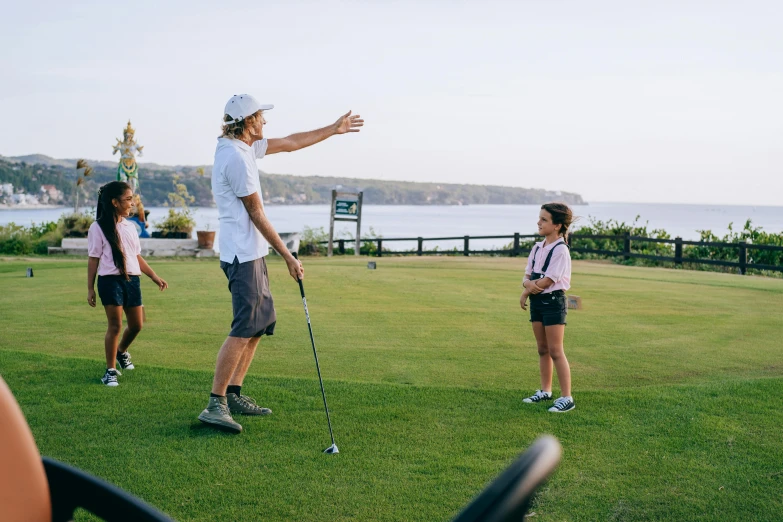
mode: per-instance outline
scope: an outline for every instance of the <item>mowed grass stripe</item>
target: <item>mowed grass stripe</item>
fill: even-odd
[[[532,389],[538,385],[536,346],[525,313],[518,309],[519,285],[525,260],[502,258],[380,258],[378,270],[366,270],[366,260],[306,258],[306,287],[315,335],[326,379],[480,388]],[[573,368],[575,390],[616,389],[663,383],[683,383],[783,375],[780,311],[783,307],[783,280],[691,271],[637,268],[575,262],[572,294],[582,295],[585,310],[570,312],[565,347]],[[0,347],[101,360],[105,321],[103,311],[86,306],[86,271],[83,260],[0,261],[0,314],[3,330]],[[148,280],[143,283],[147,323],[132,351],[135,359],[146,365],[200,370],[214,366],[215,355],[228,330],[231,319],[230,298],[224,277],[214,260],[155,260],[155,268],[171,283],[171,289],[161,295]],[[276,335],[263,341],[250,372],[255,375],[289,377],[309,376],[312,372],[312,355],[297,286],[287,275],[280,260],[272,256],[269,265],[278,316]],[[27,265],[35,267],[35,278],[23,277]]]

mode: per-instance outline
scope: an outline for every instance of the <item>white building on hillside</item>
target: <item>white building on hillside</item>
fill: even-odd
[[[28,194],[22,193],[14,194],[9,198],[12,204],[23,206],[26,205],[39,205],[39,198],[35,195]]]
[[[63,195],[62,191],[58,190],[54,185],[42,185],[40,189],[40,198],[41,202],[45,204],[57,202],[63,200]]]

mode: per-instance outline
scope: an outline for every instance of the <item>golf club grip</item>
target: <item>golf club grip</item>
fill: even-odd
[[[302,280],[298,277],[297,276],[297,281],[299,285],[301,297],[304,298],[305,296]],[[291,252],[294,258],[298,260],[298,256],[297,252]]]

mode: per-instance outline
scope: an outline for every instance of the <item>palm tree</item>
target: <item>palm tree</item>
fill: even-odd
[[[79,200],[80,194],[82,189],[79,187],[84,183],[85,179],[91,175],[93,171],[93,167],[89,166],[86,160],[80,158],[77,162],[76,167],[77,173],[75,205],[74,209],[74,213],[78,213],[79,204]],[[84,169],[82,173],[78,173],[80,169]]]

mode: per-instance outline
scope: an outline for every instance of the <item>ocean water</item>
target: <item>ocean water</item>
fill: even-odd
[[[535,234],[539,205],[406,206],[368,205],[363,208],[362,235],[366,236],[370,229],[386,238],[403,237],[434,237],[474,235],[511,235],[517,232],[524,234]],[[742,227],[747,219],[770,232],[783,233],[783,207],[757,206],[654,204],[611,203],[596,203],[572,208],[585,224],[592,218],[605,221],[611,219],[628,223],[640,215],[640,223],[646,223],[650,229],[662,228],[674,237],[679,236],[687,240],[699,239],[698,230],[710,230],[719,235],[725,234],[731,222],[736,229]],[[268,205],[265,212],[278,232],[302,231],[305,227],[329,229],[329,205]],[[12,222],[22,225],[56,220],[70,208],[52,209],[28,209],[0,210],[0,225]],[[197,229],[220,230],[216,208],[194,208]],[[510,240],[471,240],[471,249],[495,248],[507,244]],[[462,241],[425,242],[424,249],[462,247]],[[355,234],[356,227],[354,223],[336,222],[336,230],[344,236]],[[152,225],[168,211],[164,208],[147,207]],[[388,246],[395,250],[415,248],[416,242],[400,242]]]

